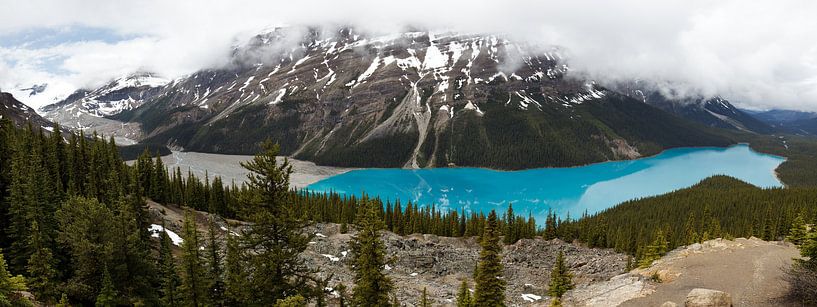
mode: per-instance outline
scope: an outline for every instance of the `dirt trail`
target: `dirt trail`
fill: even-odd
[[[648,268],[638,272],[644,275],[650,275],[655,271],[662,277],[663,283],[656,284],[655,292],[645,297],[629,300],[620,306],[658,306],[669,300],[683,306],[686,295],[694,288],[705,288],[723,291],[731,294],[734,306],[797,306],[784,300],[788,285],[782,280],[784,268],[788,266],[794,258],[799,256],[798,250],[790,244],[779,242],[768,242],[753,238],[749,239],[738,238],[734,241],[714,240],[672,252]]]

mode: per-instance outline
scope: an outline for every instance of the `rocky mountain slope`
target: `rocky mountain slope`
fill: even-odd
[[[381,237],[385,244],[389,263],[385,268],[388,275],[394,282],[398,299],[406,306],[417,306],[423,289],[427,288],[428,296],[433,306],[453,306],[456,300],[456,293],[463,279],[468,279],[473,290],[473,271],[478,258],[480,247],[477,238],[457,238],[420,235],[400,236],[390,232],[383,232]],[[627,256],[608,249],[592,249],[556,240],[547,241],[539,238],[533,240],[525,239],[504,248],[503,262],[505,278],[507,282],[506,301],[509,306],[546,306],[550,299],[546,294],[551,269],[559,251],[563,252],[574,276],[574,283],[583,287],[607,280],[626,271]],[[347,287],[347,295],[353,286],[353,274],[349,267],[351,236],[356,233],[353,226],[348,234],[339,233],[340,224],[316,224],[306,230],[314,236],[303,256],[309,266],[319,271],[319,277],[332,277],[328,286],[330,305],[336,305],[337,293],[333,290],[341,283]],[[154,223],[161,225],[163,220],[168,230],[180,234],[185,209],[174,206],[165,206],[149,201],[150,212]],[[220,220],[219,225],[220,237],[226,236],[231,230],[235,236],[237,221]],[[206,232],[207,213],[194,212],[200,232]]]
[[[8,119],[18,126],[22,126],[27,125],[30,121],[35,129],[36,128],[41,127],[49,131],[53,128],[53,124],[44,118],[37,114],[35,110],[23,103],[19,101],[10,93],[0,92],[0,118]]]
[[[371,37],[347,28],[332,32],[286,28],[257,35],[249,43],[234,48],[232,65],[225,68],[203,70],[160,87],[143,90],[137,104],[117,103],[101,107],[66,101],[48,110],[54,119],[85,107],[85,112],[139,127],[141,142],[167,145],[182,150],[235,154],[255,153],[259,141],[270,138],[280,143],[283,153],[325,165],[390,167],[481,166],[512,169],[547,166],[564,166],[618,159],[627,159],[653,154],[664,148],[697,145],[725,145],[732,142],[703,128],[589,81],[566,77],[567,67],[558,48],[541,48],[515,43],[494,35],[478,35],[426,32],[407,32],[385,37]]]

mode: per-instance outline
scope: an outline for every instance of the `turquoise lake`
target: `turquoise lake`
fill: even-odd
[[[308,190],[320,192],[333,191],[343,194],[378,196],[384,200],[400,200],[404,205],[408,201],[422,205],[435,204],[444,210],[489,211],[493,208],[503,212],[511,202],[517,214],[532,214],[538,221],[542,221],[550,208],[563,217],[569,214],[575,218],[586,211],[591,214],[627,200],[662,194],[690,186],[709,176],[720,174],[731,176],[760,187],[781,187],[781,182],[774,176],[774,169],[786,159],[781,157],[758,153],[743,144],[724,148],[680,148],[667,150],[655,156],[635,160],[606,162],[572,168],[545,168],[515,171],[500,171],[478,168],[443,168],[411,170],[407,169],[365,169],[352,171],[325,179],[308,186]]]

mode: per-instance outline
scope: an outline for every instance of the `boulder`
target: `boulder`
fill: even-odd
[[[730,294],[720,291],[708,289],[697,288],[690,291],[686,298],[685,305],[687,307],[732,307],[732,300]]]
[[[675,303],[670,301],[667,301],[660,305],[660,307],[677,307],[679,306]]]

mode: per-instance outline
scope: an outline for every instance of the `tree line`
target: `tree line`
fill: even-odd
[[[443,236],[482,236],[490,223],[497,235],[505,233],[506,243],[535,236],[537,228],[534,219],[515,215],[510,207],[504,218],[492,218],[481,213],[450,212],[412,204],[384,203],[377,199],[348,197],[330,193],[310,193],[289,189],[288,178],[291,168],[287,162],[276,162],[277,146],[268,145],[263,153],[242,165],[252,172],[247,183],[240,186],[224,184],[219,177],[201,179],[180,170],[166,168],[161,160],[144,154],[131,165],[123,163],[112,138],[105,142],[97,135],[77,134],[66,136],[29,127],[17,128],[3,119],[0,128],[0,244],[7,263],[1,267],[7,274],[0,272],[0,286],[6,283],[16,286],[7,289],[32,291],[39,302],[107,306],[126,304],[149,305],[272,305],[296,295],[323,305],[327,281],[315,278],[316,274],[297,257],[310,239],[300,233],[310,222],[330,222],[353,225],[364,230],[369,224],[401,234],[431,233]],[[175,251],[166,232],[149,232],[152,220],[146,203],[146,199],[249,222],[252,226],[237,232],[239,236],[218,236],[213,219],[209,221],[208,231],[199,231],[190,213],[183,224],[181,252]],[[366,254],[371,247],[367,243],[359,246],[358,255]],[[17,304],[25,301],[0,291]]]

